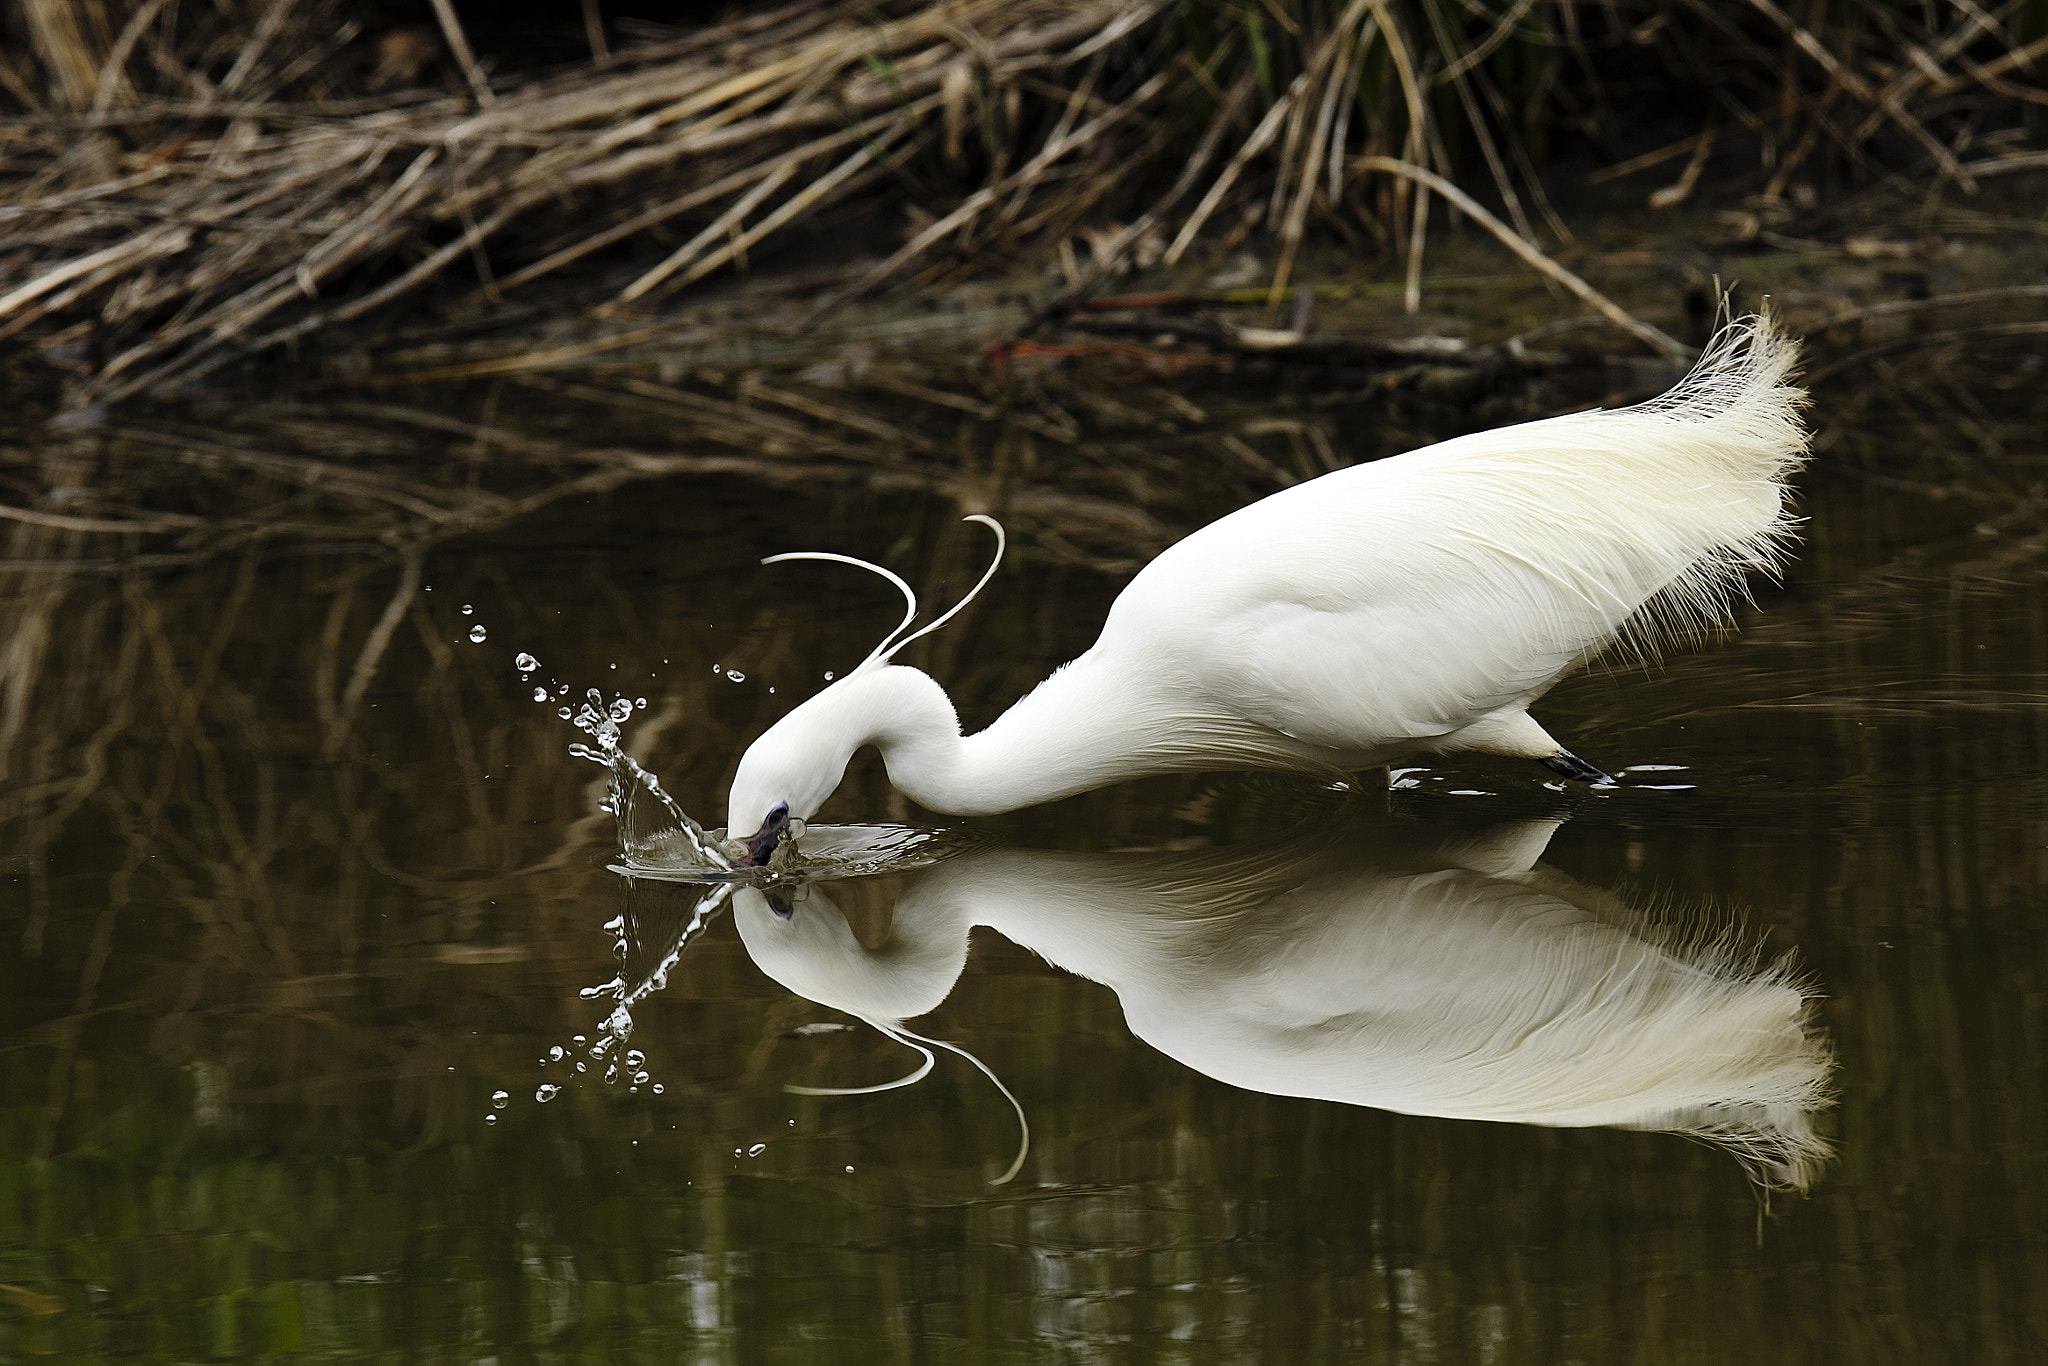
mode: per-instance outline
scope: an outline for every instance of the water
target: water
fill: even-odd
[[[17,540],[0,721],[0,1357],[124,1360],[294,1356],[749,1361],[2028,1361],[2048,1336],[2043,890],[2048,864],[2048,640],[2035,445],[2009,444],[1993,480],[1958,434],[1914,466],[1865,460],[1850,427],[1804,489],[1809,545],[1731,642],[1568,681],[1540,711],[1552,733],[1623,779],[1620,790],[1570,803],[1534,766],[1485,759],[1408,768],[1390,794],[1344,793],[1282,776],[1151,780],[983,823],[913,867],[836,865],[771,886],[710,882],[672,808],[716,820],[737,754],[776,715],[858,661],[897,615],[886,586],[834,565],[759,567],[762,555],[818,547],[883,558],[938,604],[972,584],[985,552],[952,497],[843,484],[763,488],[712,473],[577,499],[424,550],[415,596],[394,600],[404,567],[368,548],[310,540],[129,574],[58,574],[50,563],[112,552]],[[977,725],[1090,640],[1143,526],[1092,533],[1023,516],[1010,527],[1023,550],[970,612],[905,657],[942,677]],[[1618,1089],[1600,1049],[1700,1066],[1712,1032],[1635,1005],[1601,1014],[1569,965],[1582,948],[1637,961],[1650,1003],[1753,991],[1788,1068],[1771,1085]],[[864,760],[818,820],[855,853],[927,827]],[[1495,1050],[1541,1017],[1566,1049],[1519,1077]],[[1143,515],[1168,523],[1238,491],[1194,476]],[[666,796],[621,804],[605,730]],[[915,1085],[854,1095],[922,1067],[918,1051],[865,1021],[954,1045]],[[1189,908],[1241,932],[1190,946]]]

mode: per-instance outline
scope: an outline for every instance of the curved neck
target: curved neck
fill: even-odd
[[[857,712],[856,745],[873,742],[881,752],[894,786],[927,809],[955,815],[988,815],[1049,801],[1125,779],[1163,771],[1148,750],[1146,717],[1128,698],[1104,697],[1085,660],[1058,672],[981,733],[963,738],[953,705],[938,683],[917,669],[891,665],[849,684],[846,705]]]

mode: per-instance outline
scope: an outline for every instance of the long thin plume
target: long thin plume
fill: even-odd
[[[1003,1174],[988,1184],[994,1185],[1006,1184],[1020,1171],[1029,1151],[1031,1136],[1027,1117],[1021,1103],[997,1075],[975,1055],[955,1044],[912,1034],[907,1031],[897,1030],[900,1041],[914,1041],[951,1052],[969,1062],[985,1075],[1011,1105],[1020,1123],[1020,1144],[1013,1162]]]
[[[915,620],[919,606],[914,590],[900,576],[880,565],[854,557],[830,552],[788,552],[764,558],[761,563],[766,565],[795,560],[812,560],[846,564],[869,571],[885,579],[896,587],[906,599],[906,612],[899,624],[872,650],[859,667],[863,669],[886,657],[897,637]]]
[[[982,514],[971,514],[962,520],[981,523],[992,528],[997,539],[996,551],[988,567],[972,589],[942,615],[912,634],[889,646],[882,658],[887,659],[904,646],[939,629],[972,602],[991,580],[1001,565],[1006,549],[1007,540],[1004,528],[992,517]]]
[[[894,1080],[862,1087],[840,1088],[812,1087],[785,1083],[784,1090],[788,1093],[813,1096],[851,1096],[872,1094],[907,1087],[921,1080],[932,1071],[935,1065],[935,1054],[923,1042],[895,1028],[863,1016],[863,1020],[888,1038],[920,1053],[923,1058],[922,1064],[912,1072]]]
[[[849,565],[872,572],[894,585],[906,600],[906,611],[900,622],[864,659],[854,672],[885,662],[904,646],[942,627],[973,601],[991,580],[1001,565],[1007,546],[1006,532],[998,521],[984,514],[971,514],[962,520],[988,525],[996,535],[996,549],[989,565],[972,589],[942,615],[910,635],[904,636],[919,611],[918,599],[910,585],[893,571],[872,562],[834,552],[787,552],[764,558],[761,563],[766,565],[795,560],[824,561]]]
[[[990,1080],[1012,1107],[1020,1126],[1020,1143],[1011,1165],[989,1185],[1005,1185],[1018,1174],[1027,1158],[1031,1142],[1031,1133],[1026,1113],[1015,1095],[993,1071],[975,1055],[959,1045],[914,1034],[901,1027],[862,1015],[856,1017],[890,1039],[920,1053],[924,1062],[912,1072],[894,1080],[862,1087],[830,1088],[785,1084],[784,1090],[789,1093],[812,1096],[852,1096],[873,1094],[907,1087],[921,1080],[933,1070],[936,1061],[932,1049],[943,1049],[966,1060]]]

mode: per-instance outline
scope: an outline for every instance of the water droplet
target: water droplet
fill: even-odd
[[[628,1066],[639,1067],[645,1063],[645,1054],[639,1049],[629,1049],[622,1059]],[[616,923],[623,924],[623,916]],[[606,928],[610,928],[609,924]]]
[[[744,673],[735,669],[727,669],[724,676],[730,681],[736,683],[744,682],[746,677]]]
[[[602,692],[598,689],[593,687],[586,690],[585,698],[591,705],[601,707],[603,703]]]
[[[646,1071],[642,1070],[635,1073],[633,1077],[633,1081],[636,1085],[641,1084],[646,1084],[650,1078],[650,1074]]]
[[[664,1093],[665,1088],[663,1084],[658,1083],[653,1085],[651,1089],[654,1094],[659,1095]]]
[[[618,667],[616,663],[612,663],[608,665],[608,669],[614,670]]]
[[[479,624],[469,630],[468,639],[473,643],[483,643],[487,638],[487,630],[483,625]]]
[[[797,1121],[793,1118],[788,1121],[789,1127],[795,1127]]]
[[[767,1145],[764,1143],[756,1143],[747,1150],[748,1157],[757,1157],[765,1152]]]
[[[634,700],[634,705],[636,709],[645,709],[647,705],[647,699],[644,697],[639,697]]]
[[[634,709],[630,701],[622,697],[614,701],[609,711],[610,719],[615,723],[622,723],[630,719]]]
[[[767,690],[768,694],[773,695],[776,690],[773,686],[769,686]]]
[[[825,681],[829,682],[833,681],[835,675],[833,671],[826,671],[823,676]]]
[[[572,719],[573,711],[566,705],[557,709],[557,714],[559,718],[566,721]]]
[[[587,1071],[587,1067],[585,1063],[578,1061],[575,1066],[575,1071],[579,1073],[583,1073]]]
[[[742,1155],[742,1149],[738,1148],[734,1148],[734,1155],[737,1157]]]
[[[533,694],[533,700],[537,702],[544,702],[549,699],[549,695],[545,687],[535,687]]]
[[[495,1114],[487,1114],[484,1118],[486,1125],[495,1125],[498,1121],[498,1116]]]
[[[844,1167],[845,1173],[854,1173],[854,1167],[850,1164]]]
[[[572,1043],[579,1045],[586,1043],[586,1036],[578,1034],[572,1037]]]
[[[561,1061],[565,1055],[565,1051],[558,1045],[550,1047],[548,1054],[548,1060],[554,1062]]]
[[[520,670],[530,672],[539,668],[539,662],[532,654],[525,652],[520,652],[515,659],[515,667]]]
[[[542,1084],[535,1090],[535,1102],[544,1104],[554,1099],[559,1092],[559,1088],[553,1084]]]
[[[460,607],[461,613],[466,616],[473,614],[474,609],[472,604],[466,603]]]
[[[504,1090],[498,1090],[493,1093],[492,1100],[493,1107],[500,1110],[505,1109],[509,1104],[510,1097],[508,1092]]]

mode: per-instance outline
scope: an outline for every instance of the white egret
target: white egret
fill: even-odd
[[[855,563],[891,579],[910,601],[903,623],[854,670],[784,716],[745,752],[729,795],[727,835],[747,839],[749,860],[765,862],[792,819],[811,816],[837,786],[853,753],[875,744],[896,787],[928,810],[961,815],[997,813],[1148,775],[1256,767],[1343,775],[1418,753],[1476,751],[1535,759],[1572,780],[1606,780],[1531,719],[1527,708],[1568,672],[1621,639],[1647,651],[1664,635],[1721,625],[1752,571],[1774,572],[1792,539],[1785,482],[1807,453],[1802,391],[1789,382],[1798,348],[1766,315],[1725,325],[1689,376],[1660,398],[1626,409],[1578,413],[1471,435],[1335,472],[1276,493],[1191,534],[1146,565],[1113,603],[1098,641],[978,734],[963,738],[951,700],[928,674],[889,662],[902,646],[943,624],[985,586],[1002,556],[1000,526],[996,560],[965,600],[918,632],[903,635],[918,609],[908,584],[876,565],[820,552],[779,556]]]

